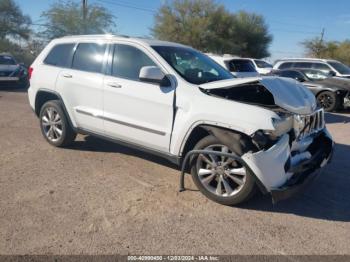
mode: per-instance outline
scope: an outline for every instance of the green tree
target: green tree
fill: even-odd
[[[259,58],[269,56],[268,47],[272,40],[272,36],[268,33],[268,29],[263,17],[258,15],[241,11],[235,14],[228,12],[223,5],[216,4],[213,0],[176,0],[166,3],[160,7],[159,11],[155,16],[155,24],[152,30],[154,36],[159,39],[178,42],[189,45],[206,52],[224,53],[228,53],[245,56],[251,56]]]
[[[88,34],[95,34],[110,33],[114,31],[115,24],[114,21],[114,16],[105,8],[99,5],[91,4],[87,7],[85,21],[83,18],[83,12],[81,3],[70,0],[69,1],[53,3],[49,10],[43,12],[42,16],[46,21],[45,30],[41,33],[45,38],[51,39],[67,35]]]
[[[236,51],[236,53],[244,57],[249,57],[262,58],[270,56],[268,49],[269,46],[272,41],[272,36],[268,33],[268,28],[263,17],[257,14],[241,11],[234,15],[234,19],[232,24],[233,28],[233,34],[231,34],[229,41],[235,43],[238,48]]]
[[[0,39],[4,39],[9,37],[12,38],[17,38],[28,39],[31,32],[30,28],[31,20],[29,16],[24,15],[18,5],[12,0],[0,0]]]
[[[342,62],[350,66],[350,40],[346,40],[341,42],[331,41],[323,41],[319,38],[314,38],[312,39],[306,40],[301,44],[305,47],[306,55],[312,57],[317,58],[330,59],[334,59]]]

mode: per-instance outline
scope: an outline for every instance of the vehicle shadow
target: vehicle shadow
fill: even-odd
[[[307,186],[305,190],[298,195],[287,200],[272,204],[270,195],[260,196],[261,195],[255,197],[246,203],[240,205],[240,208],[272,212],[294,214],[300,216],[308,217],[326,220],[335,221],[350,222],[350,164],[348,158],[350,154],[350,146],[336,143],[334,155],[332,161],[311,184]]]
[[[325,116],[325,120],[326,124],[341,123],[346,123],[350,122],[350,111],[348,108],[347,110],[343,110],[337,113],[326,113]]]
[[[341,144],[335,144],[335,152],[332,161],[322,172],[318,178],[313,181],[313,183],[307,186],[305,191],[287,200],[272,204],[270,195],[263,196],[259,194],[249,201],[237,207],[245,209],[282,213],[287,213],[324,220],[350,222],[350,163],[347,158],[350,154],[350,146]],[[84,141],[76,141],[69,149],[73,150],[97,152],[110,153],[118,153],[140,158],[177,170],[179,170],[178,166],[160,157],[124,146],[116,143],[109,142],[93,136],[86,136]]]
[[[111,153],[115,153],[124,154],[144,159],[145,160],[160,164],[171,168],[179,170],[176,164],[172,163],[166,159],[149,153],[138,150],[116,143],[105,140],[89,135],[84,137],[84,141],[75,141],[72,145],[67,148],[72,150],[87,151],[94,152]]]

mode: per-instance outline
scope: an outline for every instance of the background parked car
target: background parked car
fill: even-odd
[[[249,58],[249,59],[253,64],[254,65],[256,70],[259,74],[264,75],[268,74],[272,71],[273,67],[271,64],[263,60],[259,59],[255,59]]]
[[[249,77],[254,77],[259,76],[259,74],[255,68],[255,66],[251,59],[240,58],[231,56],[223,56],[208,54],[209,57],[228,70],[235,76],[240,78]]]
[[[324,73],[331,74],[335,76],[346,78],[350,78],[350,68],[347,66],[336,60],[321,59],[303,58],[294,58],[290,59],[286,59],[278,60],[274,63],[273,69],[277,70],[297,68],[308,69],[314,69],[323,71]]]
[[[349,105],[350,99],[350,80],[331,76],[319,70],[309,69],[287,69],[281,70],[273,71],[273,74],[284,77],[292,78],[302,83],[315,94],[318,102],[326,111],[333,111],[344,107],[344,105]]]
[[[12,55],[8,54],[0,54],[0,86],[3,87],[26,87],[28,84],[28,74],[27,70],[24,65],[25,64],[19,63],[18,63]]]

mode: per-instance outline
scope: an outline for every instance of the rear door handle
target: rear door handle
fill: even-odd
[[[66,73],[62,75],[63,77],[67,78],[71,78],[74,77],[70,74]]]
[[[123,86],[119,84],[114,82],[110,82],[106,84],[109,86],[115,88],[120,88]]]

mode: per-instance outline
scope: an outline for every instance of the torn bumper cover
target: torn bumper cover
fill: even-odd
[[[313,136],[312,144],[311,142],[304,152],[292,152],[288,134],[284,135],[276,144],[266,151],[261,151],[254,153],[248,153],[242,156],[242,158],[252,170],[265,187],[267,192],[270,192],[272,196],[273,202],[277,202],[281,200],[286,199],[297,193],[301,190],[319,174],[320,169],[326,165],[331,159],[333,151],[333,142],[331,137],[326,129],[324,129]],[[299,156],[305,155],[305,151],[309,157],[303,159]],[[297,161],[294,159],[300,159]]]

